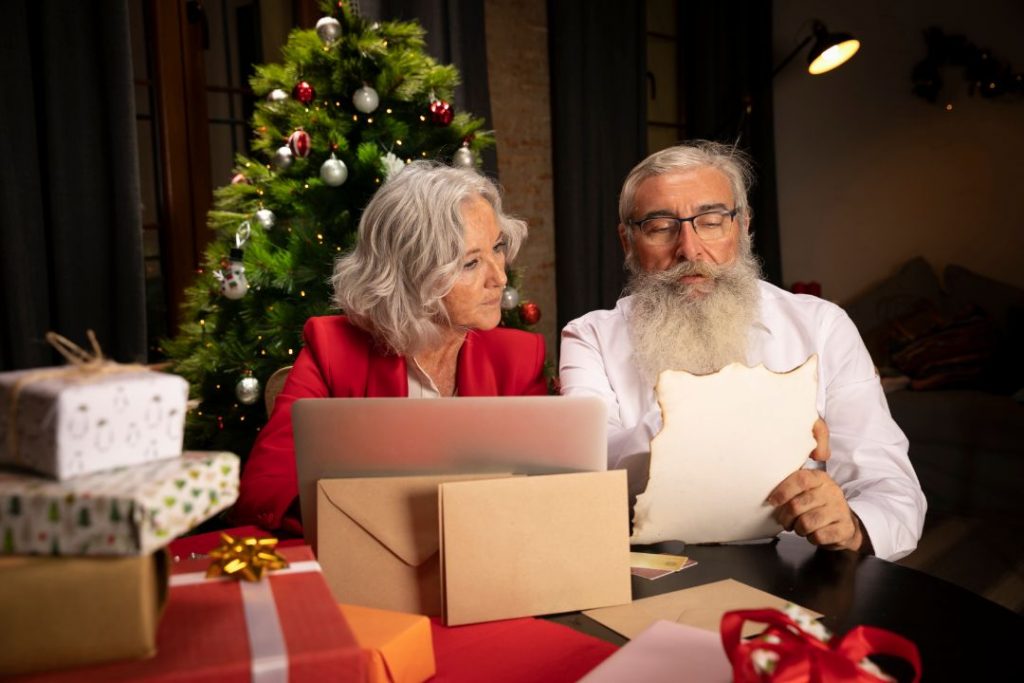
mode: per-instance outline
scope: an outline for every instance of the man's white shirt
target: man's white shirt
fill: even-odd
[[[750,334],[746,365],[762,365],[775,372],[787,372],[802,364],[812,353],[819,356],[817,410],[829,427],[831,454],[825,470],[841,487],[851,508],[859,516],[878,557],[894,560],[907,555],[916,547],[923,525],[927,504],[908,457],[908,441],[891,416],[874,365],[854,324],[840,307],[816,297],[792,294],[761,281],[759,312]],[[634,361],[634,349],[628,325],[632,304],[631,297],[625,297],[611,310],[594,311],[568,324],[562,332],[560,364],[562,394],[600,396],[608,407],[609,467],[615,467],[627,456],[649,452],[651,438],[661,430],[661,416],[652,384],[641,375]],[[743,415],[736,415],[736,426],[742,428]]]

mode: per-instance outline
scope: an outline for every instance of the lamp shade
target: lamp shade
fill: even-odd
[[[815,41],[808,55],[808,72],[813,75],[821,74],[831,70],[841,65],[850,59],[859,50],[860,42],[848,33],[829,33],[823,24],[816,21],[813,30]]]

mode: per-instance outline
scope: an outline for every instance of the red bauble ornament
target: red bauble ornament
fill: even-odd
[[[520,316],[523,322],[528,325],[534,325],[540,320],[541,312],[538,306],[534,303],[530,301],[525,301],[520,304],[519,309]]]
[[[314,101],[316,95],[315,90],[311,84],[306,81],[299,81],[293,88],[292,93],[292,97],[302,103],[303,105],[308,106]]]
[[[435,99],[429,104],[430,117],[433,124],[445,126],[451,124],[454,114],[450,104],[443,100]]]
[[[309,156],[311,149],[311,140],[309,134],[302,130],[295,130],[288,139],[288,144],[294,156],[304,158]]]

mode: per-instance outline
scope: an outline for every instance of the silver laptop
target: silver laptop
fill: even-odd
[[[580,471],[604,471],[607,467],[606,408],[602,400],[595,397],[538,396],[534,397],[463,397],[450,399],[354,398],[300,399],[293,404],[292,414],[299,493],[305,540],[315,546],[316,532],[316,484],[321,478],[387,476],[457,472],[501,471],[534,474]]]

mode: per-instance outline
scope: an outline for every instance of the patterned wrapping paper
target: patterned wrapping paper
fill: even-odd
[[[223,452],[186,452],[181,457],[93,474],[62,482],[56,482],[31,475],[0,472],[0,554],[119,555],[136,555],[151,553],[235,502],[238,494],[239,460],[234,454]]]
[[[64,369],[51,368],[0,373],[0,463],[16,465],[62,480],[102,470],[178,456],[182,450],[188,387],[187,381],[176,375],[145,370],[109,373],[92,376],[77,374],[69,366],[64,377],[47,376]],[[26,376],[30,377],[18,394],[13,425],[10,418],[13,386]],[[15,429],[16,437],[11,441],[10,429]]]

